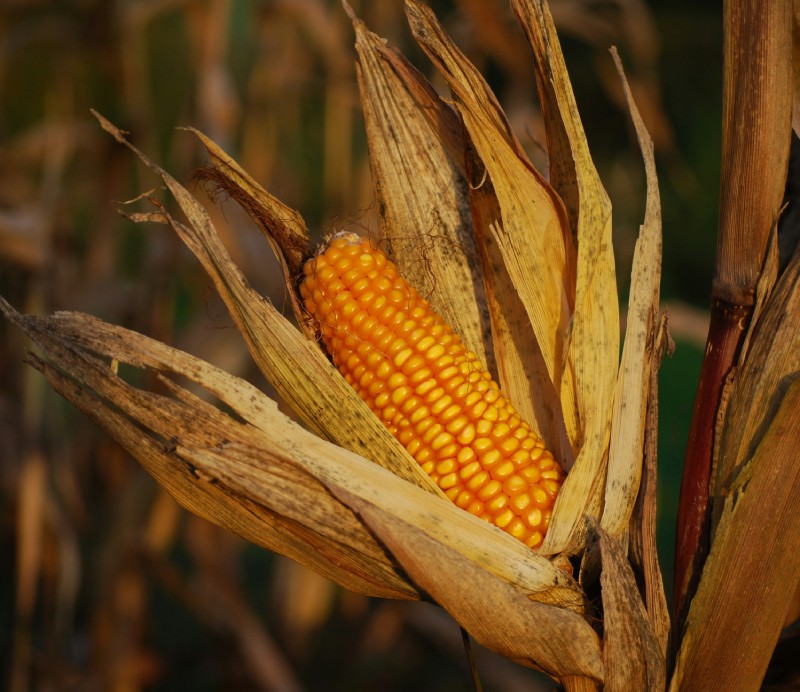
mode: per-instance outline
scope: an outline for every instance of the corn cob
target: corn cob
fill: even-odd
[[[366,240],[354,234],[338,234],[320,254],[305,263],[300,291],[306,309],[318,323],[322,339],[337,368],[393,434],[452,501],[461,508],[492,523],[535,549],[542,543],[563,477],[562,471],[537,434],[522,420],[476,357],[437,313],[397,272],[396,266]]]

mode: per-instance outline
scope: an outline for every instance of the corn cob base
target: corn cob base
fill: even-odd
[[[563,478],[562,471],[537,434],[522,420],[476,357],[437,313],[398,273],[395,265],[365,239],[349,233],[337,234],[324,251],[306,263],[300,290],[306,310],[317,320],[325,346],[337,368],[394,435],[451,500],[461,508],[492,523],[535,549],[542,543]]]

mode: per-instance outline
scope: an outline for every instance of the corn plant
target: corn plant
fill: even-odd
[[[635,249],[622,349],[609,198],[593,163],[548,5],[544,0],[511,0],[512,7],[532,50],[547,140],[548,176],[533,167],[487,83],[421,1],[405,0],[409,28],[450,91],[442,97],[409,61],[368,28],[345,3],[356,35],[357,74],[381,227],[371,240],[340,232],[316,249],[302,216],[273,196],[207,135],[188,127],[210,156],[198,178],[240,204],[260,227],[281,265],[291,317],[256,292],[229,255],[206,208],[179,182],[130,142],[119,128],[96,112],[101,127],[134,154],[165,184],[184,216],[179,219],[154,197],[147,211],[124,210],[133,222],[169,225],[208,273],[262,372],[300,422],[280,412],[275,402],[248,382],[154,339],[77,312],[25,317],[0,298],[0,308],[39,348],[28,359],[58,392],[110,433],[188,510],[267,549],[282,553],[354,592],[381,598],[430,600],[441,606],[474,640],[514,661],[543,671],[569,690],[758,689],[800,578],[800,513],[793,511],[800,478],[795,451],[800,436],[797,253],[780,245],[778,227],[786,180],[792,119],[792,5],[786,0],[764,4],[731,0],[725,5],[725,93],[721,217],[711,325],[682,488],[674,613],[671,623],[655,543],[658,368],[670,345],[667,315],[660,312],[661,210],[652,143],[629,89],[619,57],[612,53],[642,154],[648,198]],[[119,373],[121,364],[153,375],[156,388],[139,387]]]

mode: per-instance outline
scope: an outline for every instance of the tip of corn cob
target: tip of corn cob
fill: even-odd
[[[339,233],[304,268],[300,291],[306,310],[317,321],[325,347],[339,371],[428,474],[457,506],[490,522],[535,549],[542,544],[564,474],[540,438],[517,413],[476,357],[420,294],[399,275],[394,264],[368,241],[352,233]]]

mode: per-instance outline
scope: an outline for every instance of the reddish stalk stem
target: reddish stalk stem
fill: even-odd
[[[711,323],[689,437],[678,512],[673,619],[673,645],[678,646],[683,622],[709,549],[709,485],[715,428],[723,384],[739,353],[741,341],[751,315],[756,283],[762,268],[769,233],[777,219],[785,188],[791,129],[792,96],[792,0],[724,0],[723,99],[723,127],[720,214],[720,222],[712,297]]]
[[[738,356],[745,328],[750,318],[752,306],[736,305],[720,299],[713,299],[709,332],[690,429],[679,501],[674,586],[674,626],[679,627],[694,591],[709,548],[709,485],[712,461],[713,440],[722,389],[726,377]]]

